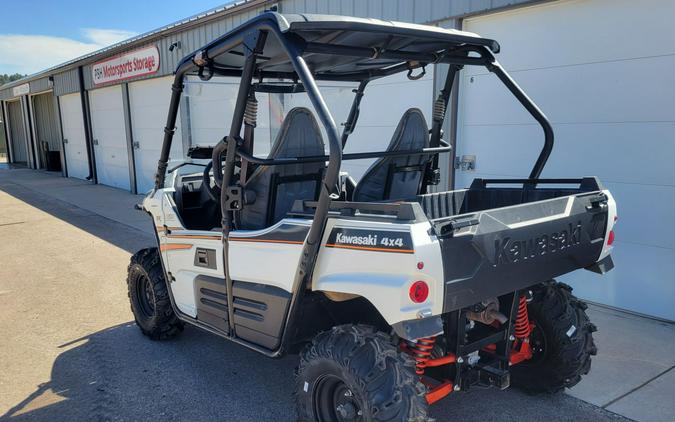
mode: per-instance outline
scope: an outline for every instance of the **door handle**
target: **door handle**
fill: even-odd
[[[68,139],[63,139],[63,143],[66,144],[68,143]]]
[[[93,139],[93,145],[97,145],[99,144],[98,139]]]

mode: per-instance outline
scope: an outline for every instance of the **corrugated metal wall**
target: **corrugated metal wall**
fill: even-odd
[[[57,151],[61,149],[61,143],[58,122],[58,117],[56,113],[53,94],[51,92],[42,94],[33,97],[33,108],[36,134],[38,142],[48,142],[50,151]]]
[[[68,94],[78,92],[80,88],[78,73],[77,68],[65,72],[59,73],[54,75],[54,95],[59,96]]]
[[[0,90],[0,100],[4,100],[9,99],[12,97],[12,92],[11,88],[6,88],[8,89],[4,89]]]
[[[51,84],[49,80],[49,77],[44,77],[39,79],[31,81],[30,82],[29,84],[30,88],[30,93],[37,93],[45,91],[51,89]]]
[[[8,117],[13,156],[13,162],[26,163],[28,158],[26,150],[26,143],[21,101],[12,101],[7,104]]]

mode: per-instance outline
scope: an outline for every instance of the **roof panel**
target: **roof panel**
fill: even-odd
[[[254,30],[257,24],[274,24],[288,39],[301,44],[304,49],[303,57],[312,71],[317,75],[330,76],[351,75],[371,69],[380,69],[401,63],[416,61],[423,64],[438,62],[445,55],[457,54],[453,49],[462,46],[486,47],[495,52],[500,48],[494,40],[482,38],[474,33],[431,26],[363,18],[326,15],[283,15],[271,12],[259,16],[253,21],[217,39],[203,48],[216,63],[229,69],[240,69],[245,64],[241,46],[221,54],[222,47],[242,36],[243,31]],[[258,68],[265,71],[294,72],[290,62],[276,37],[269,36],[261,58],[258,62]],[[191,55],[183,60],[190,61]]]

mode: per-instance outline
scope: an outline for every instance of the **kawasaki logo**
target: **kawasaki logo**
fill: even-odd
[[[367,246],[377,246],[378,242],[378,236],[376,235],[361,236],[347,235],[339,231],[336,236],[335,243],[352,245]]]
[[[508,237],[500,240],[495,240],[495,253],[493,266],[504,264],[515,263],[541,256],[558,252],[580,244],[581,242],[581,222],[579,221],[576,225],[570,224],[567,229],[551,233],[528,239],[513,239]]]

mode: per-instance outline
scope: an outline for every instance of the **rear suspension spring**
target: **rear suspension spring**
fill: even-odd
[[[531,327],[529,319],[527,304],[527,300],[524,295],[520,296],[517,317],[515,324],[515,328],[514,333],[516,338],[522,340],[529,339],[531,332]]]
[[[424,375],[426,364],[431,358],[432,351],[436,342],[436,337],[421,338],[414,342],[408,342],[408,348],[416,362],[416,374],[420,376]]]

